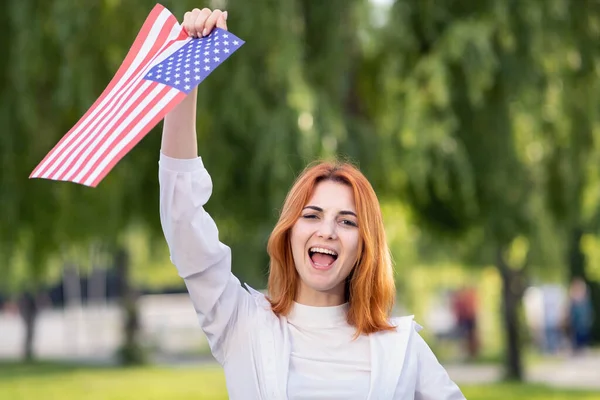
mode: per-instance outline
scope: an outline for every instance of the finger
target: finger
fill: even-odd
[[[228,30],[226,21],[227,19],[228,14],[226,10],[225,12],[223,12],[220,18],[218,18],[216,25],[217,27],[222,29],[224,30]]]
[[[202,36],[207,36],[212,31],[215,26],[217,21],[222,15],[223,14],[221,10],[215,9],[205,22],[203,31],[202,32]]]
[[[204,26],[207,19],[211,14],[211,10],[207,8],[205,8],[201,10],[196,19],[194,20],[193,25],[192,31],[194,32],[194,36],[198,37],[202,37],[202,31],[204,30]]]
[[[182,26],[190,36],[195,36],[194,23],[197,18],[201,12],[201,10],[197,8],[192,9],[194,10],[184,13],[184,19],[182,25]]]

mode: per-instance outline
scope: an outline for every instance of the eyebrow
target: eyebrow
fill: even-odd
[[[303,208],[305,209],[311,209],[319,212],[323,212],[323,209],[319,207],[310,205],[305,207]],[[351,211],[340,211],[339,214],[342,215],[350,215],[356,217],[357,217],[356,213],[355,213]]]

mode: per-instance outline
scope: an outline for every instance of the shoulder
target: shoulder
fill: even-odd
[[[416,333],[420,332],[423,328],[423,327],[415,321],[414,315],[408,315],[406,316],[393,317],[389,319],[391,325],[395,326],[395,332],[402,333],[400,332]]]

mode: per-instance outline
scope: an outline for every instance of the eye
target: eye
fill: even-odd
[[[302,218],[307,219],[316,219],[317,217],[317,215],[313,214],[306,214],[302,216]]]
[[[345,219],[341,221],[342,223],[342,224],[350,226],[356,227],[358,226],[356,222],[355,222],[351,220]]]

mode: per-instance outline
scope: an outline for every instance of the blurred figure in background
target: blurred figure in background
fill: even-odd
[[[471,359],[476,358],[479,352],[479,341],[477,335],[477,297],[476,290],[471,287],[464,287],[455,292],[453,303],[453,308],[458,326],[459,332],[465,343],[468,355]]]
[[[585,281],[580,278],[574,278],[571,283],[569,293],[570,306],[569,311],[569,324],[573,349],[573,353],[578,353],[588,347],[593,319],[593,315],[591,301]]]
[[[565,306],[566,301],[564,291],[564,287],[556,284],[548,284],[541,287],[543,303],[543,315],[544,333],[543,348],[544,352],[551,354],[557,354],[560,350],[564,342],[563,327],[563,322],[565,318]]]

